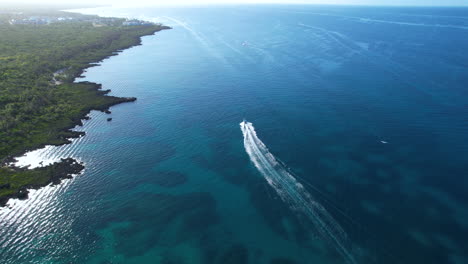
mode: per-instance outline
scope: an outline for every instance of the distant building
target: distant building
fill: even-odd
[[[75,19],[72,17],[58,17],[56,20],[59,22],[70,21]]]
[[[132,26],[149,25],[153,25],[153,23],[145,21],[143,21],[134,19],[132,20],[127,20],[122,23],[123,26]]]
[[[18,19],[12,19],[8,22],[12,25],[43,25],[51,23],[51,20],[47,18],[31,17],[30,18]]]
[[[30,16],[32,17],[24,18],[9,19],[9,24],[14,25],[45,25],[53,23],[66,22],[70,22],[78,20],[72,17],[46,17]]]

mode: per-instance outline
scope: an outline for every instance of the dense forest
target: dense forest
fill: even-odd
[[[15,177],[6,177],[6,162],[12,157],[47,144],[64,144],[69,137],[77,136],[77,134],[68,130],[76,125],[91,109],[104,110],[114,104],[134,100],[134,98],[120,98],[106,95],[107,91],[100,90],[100,85],[87,82],[78,83],[74,82],[84,69],[121,50],[139,44],[141,36],[150,35],[157,31],[168,28],[158,24],[124,25],[125,20],[116,18],[102,18],[65,12],[54,11],[40,14],[24,12],[0,12],[0,163],[3,167],[0,171],[0,186],[19,186],[11,183],[12,179],[19,179],[20,174],[36,175],[23,170],[16,172]],[[31,184],[20,179],[21,184],[26,185]],[[10,167],[8,175],[13,175]],[[29,177],[33,182],[35,177]]]

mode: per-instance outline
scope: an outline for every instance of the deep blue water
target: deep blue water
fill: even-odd
[[[48,148],[29,154],[33,158],[49,159],[72,156],[86,163],[86,172],[61,185],[33,191],[30,200],[11,202],[11,208],[0,209],[0,263],[259,263],[277,264],[304,263],[468,263],[468,173],[468,8],[395,8],[251,5],[247,6],[212,6],[186,8],[94,9],[85,11],[103,15],[141,18],[165,23],[174,29],[143,38],[143,45],[129,49],[86,71],[85,80],[101,83],[115,95],[137,97],[138,101],[111,107],[113,122],[106,122],[108,115],[95,111],[80,129],[88,134],[69,145]],[[291,174],[316,203],[322,205],[345,234],[346,249],[352,258],[345,258],[302,213],[311,204],[299,205],[295,197],[284,199],[250,160],[239,124],[244,118],[253,123],[258,137]],[[283,188],[294,194],[298,189],[281,182]]]

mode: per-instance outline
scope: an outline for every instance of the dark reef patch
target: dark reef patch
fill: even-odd
[[[240,244],[236,244],[228,248],[226,252],[223,253],[220,257],[218,261],[219,264],[247,264],[249,259],[248,250],[245,246]]]
[[[184,184],[187,181],[188,177],[184,174],[180,172],[172,171],[158,171],[148,182],[153,183],[163,187],[173,187]]]
[[[265,180],[259,178],[258,183],[248,185],[249,189],[250,199],[255,207],[263,217],[268,226],[280,236],[287,240],[294,240],[299,243],[305,245],[309,238],[308,234],[310,230],[301,224],[301,220],[288,206]],[[288,221],[290,224],[290,229],[286,229],[283,221]],[[276,206],[271,206],[273,204]]]
[[[150,144],[152,148],[151,150],[153,154],[154,153],[158,154],[158,156],[156,157],[152,157],[153,159],[153,163],[158,163],[166,160],[172,157],[176,154],[176,149],[172,146],[168,144],[161,142],[155,142]]]
[[[146,193],[142,194],[138,194],[141,202],[130,205],[120,206],[98,225],[98,228],[104,228],[112,222],[116,223],[123,222],[130,224],[113,229],[113,232],[117,242],[115,246],[117,251],[123,253],[129,257],[139,256],[156,246],[172,247],[195,237],[199,237],[209,232],[210,227],[216,224],[219,220],[216,210],[216,204],[214,199],[208,193],[193,193],[181,195],[153,194]]]
[[[287,258],[281,257],[280,258],[276,258],[271,260],[270,263],[271,264],[295,264],[297,263],[293,260]]]

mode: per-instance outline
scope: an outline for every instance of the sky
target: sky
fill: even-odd
[[[143,6],[175,4],[183,5],[204,4],[248,3],[293,3],[316,4],[330,4],[353,5],[382,5],[427,6],[468,6],[468,0],[129,0],[52,0],[17,0],[16,2],[36,4],[48,3],[61,4],[65,3],[82,4],[109,4],[119,6],[130,6],[134,5]],[[4,0],[0,0],[1,3]]]

